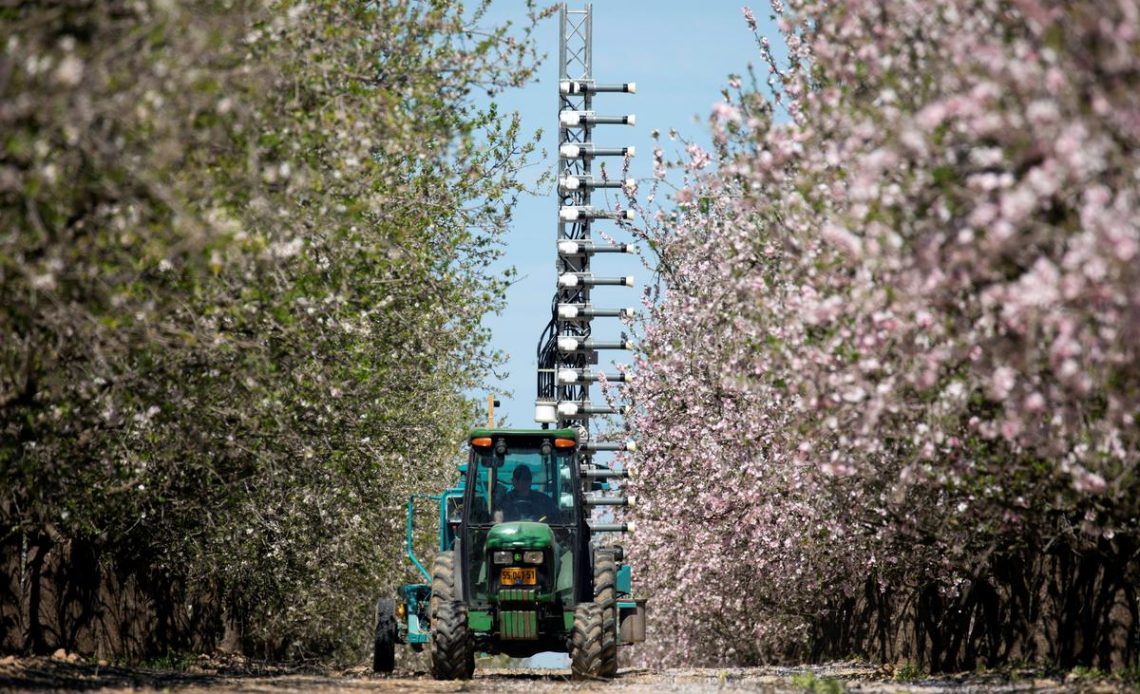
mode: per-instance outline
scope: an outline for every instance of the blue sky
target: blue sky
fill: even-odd
[[[600,0],[593,3],[593,72],[597,82],[637,82],[637,94],[605,94],[594,97],[594,111],[606,115],[637,114],[637,126],[600,126],[594,130],[594,142],[601,146],[636,146],[630,175],[641,180],[652,177],[652,129],[660,130],[667,157],[675,158],[682,146],[664,137],[672,127],[688,139],[704,146],[710,140],[705,119],[731,73],[744,74],[747,64],[761,62],[754,37],[746,26],[739,1],[709,0]],[[513,226],[506,231],[504,267],[511,264],[519,270],[519,280],[509,289],[504,313],[484,320],[493,331],[495,347],[509,355],[506,380],[498,385],[499,417],[506,415],[509,426],[533,427],[536,343],[550,316],[550,302],[555,289],[555,239],[557,231],[557,202],[554,190],[548,188],[541,196],[523,198],[515,211]],[[531,181],[554,166],[558,140],[558,15],[541,25],[536,34],[540,49],[547,54],[537,82],[495,99],[503,112],[519,111],[525,132],[544,129],[542,145],[548,156],[526,174]],[[616,276],[635,275],[636,288],[599,288],[592,293],[595,306],[612,307],[639,306],[642,289],[653,279],[637,257],[611,254],[594,257],[593,272],[597,275]],[[517,25],[526,22],[523,2],[498,2],[488,15],[489,23],[510,19]],[[617,319],[595,319],[593,327],[595,338],[616,339],[623,328]],[[766,1],[752,3],[763,34],[774,38],[778,35],[770,20]],[[596,222],[595,230],[608,232],[619,241],[632,241],[611,222]],[[631,356],[623,352],[606,352],[600,366],[612,371],[606,362],[629,363]],[[604,198],[596,192],[593,205],[602,207]],[[585,2],[569,2],[570,9],[583,9]],[[610,171],[620,170],[620,160],[612,159]]]

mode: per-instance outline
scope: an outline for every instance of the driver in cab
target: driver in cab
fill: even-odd
[[[501,506],[504,521],[526,520],[542,522],[551,522],[557,515],[557,507],[554,503],[546,494],[532,489],[532,474],[530,468],[525,465],[520,465],[514,469],[512,477],[512,489],[503,498]]]

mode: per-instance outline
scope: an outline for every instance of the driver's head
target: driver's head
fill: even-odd
[[[532,474],[529,468],[523,464],[513,470],[513,486],[515,490],[524,494],[528,493],[531,489]]]

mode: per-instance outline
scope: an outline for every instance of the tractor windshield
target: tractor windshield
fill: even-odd
[[[573,491],[571,485],[571,467],[574,457],[568,452],[551,450],[545,454],[538,446],[523,448],[510,448],[500,457],[492,450],[476,455],[477,461],[471,519],[477,523],[523,520],[542,522],[550,525],[575,523]]]

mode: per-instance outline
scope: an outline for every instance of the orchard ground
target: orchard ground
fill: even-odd
[[[850,662],[792,667],[652,669],[626,669],[613,681],[571,682],[569,670],[477,668],[474,680],[441,682],[431,679],[425,671],[399,670],[391,676],[376,675],[363,666],[342,671],[305,671],[256,663],[245,659],[219,660],[205,656],[167,662],[165,667],[125,667],[87,662],[73,655],[58,653],[52,657],[17,658],[12,655],[0,660],[0,690],[34,691],[114,691],[369,692],[551,692],[560,691],[624,693],[677,692],[809,692],[825,694],[844,692],[1098,692],[1137,691],[1137,684],[1082,671],[1046,674],[1031,669],[927,677],[921,674]]]

